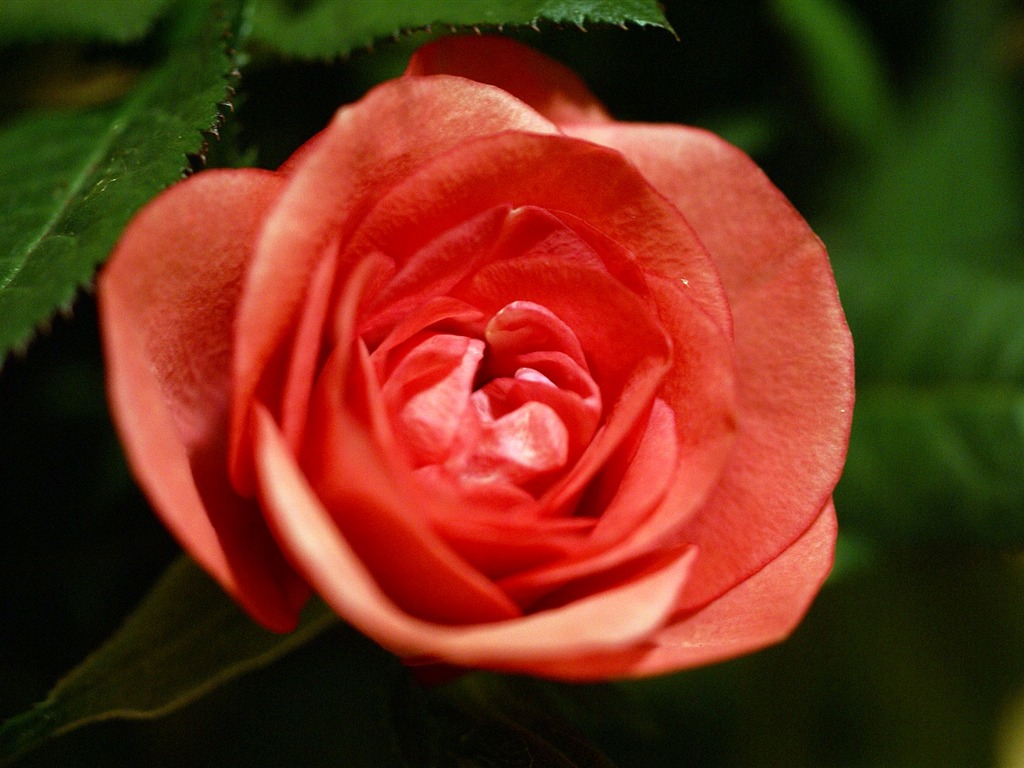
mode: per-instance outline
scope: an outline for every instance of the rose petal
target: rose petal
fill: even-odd
[[[559,216],[534,206],[511,207],[505,203],[472,215],[410,253],[405,243],[377,242],[373,228],[363,228],[354,234],[346,255],[348,259],[362,258],[362,254],[385,251],[395,260],[397,272],[372,298],[359,328],[371,347],[385,330],[425,303],[446,294],[456,285],[490,262],[531,256],[584,264],[597,269],[605,268],[629,287],[640,293],[645,291],[643,277],[625,252],[605,253],[608,244],[601,242],[602,253],[592,247],[589,236],[581,236]],[[571,223],[579,227],[578,219]]]
[[[730,339],[718,331],[712,320],[696,307],[689,297],[687,288],[676,281],[649,275],[648,284],[662,324],[673,341],[672,367],[657,395],[669,405],[675,418],[678,467],[672,482],[672,506],[663,505],[658,514],[673,516],[674,522],[666,521],[665,525],[679,527],[684,521],[688,521],[720,483],[728,461],[736,449],[738,372]]]
[[[308,412],[308,402],[315,378],[316,367],[320,364],[323,344],[323,329],[328,315],[330,299],[336,264],[336,248],[329,247],[325,258],[319,264],[314,272],[307,296],[292,342],[291,357],[283,387],[280,420],[285,434],[294,451],[301,443]]]
[[[661,401],[656,401],[638,447],[630,452],[630,462],[616,485],[617,491],[607,507],[596,517],[589,537],[579,539],[574,547],[557,560],[545,562],[531,569],[523,569],[500,581],[502,589],[521,605],[528,606],[544,594],[577,580],[591,577],[647,555],[656,550],[656,543],[635,536],[638,546],[619,543],[643,526],[644,522],[664,496],[673,478],[673,470],[677,462],[674,419],[670,409]],[[680,526],[686,521],[681,518]]]
[[[496,419],[481,419],[479,439],[465,464],[459,468],[465,482],[482,485],[505,483],[526,487],[537,478],[563,467],[568,459],[569,438],[565,424],[551,407],[539,402],[531,401]]]
[[[430,303],[438,301],[455,285],[489,259],[494,242],[500,239],[507,224],[509,206],[501,206],[486,211],[446,232],[407,261],[398,263],[396,274],[377,292],[369,298],[364,317],[360,318],[359,332],[371,347],[378,343],[381,335],[406,322],[408,318]],[[379,250],[379,245],[361,242],[357,232],[349,250],[351,254]]]
[[[518,609],[496,586],[466,562],[429,527],[433,507],[458,503],[453,493],[448,498],[439,492],[425,496],[398,454],[385,454],[365,426],[356,420],[343,401],[347,389],[346,355],[336,353],[327,361],[313,394],[310,422],[300,466],[337,527],[395,602],[417,615],[445,623],[501,620],[519,614]]]
[[[448,74],[496,86],[522,100],[552,121],[560,123],[609,121],[609,117],[603,107],[576,74],[554,60],[522,44],[507,38],[495,36],[449,36],[420,47],[411,58],[406,72],[406,76]]]
[[[404,612],[381,590],[374,577],[339,532],[287,450],[283,438],[267,412],[257,407],[254,415],[261,498],[279,540],[294,560],[301,562],[314,588],[340,616],[398,655],[477,668],[518,669],[525,664],[602,651],[627,648],[656,631],[674,604],[696,552],[685,548],[661,569],[564,607],[519,618],[459,626],[448,626],[424,621]]]
[[[382,381],[389,376],[404,349],[422,332],[431,327],[439,331],[461,332],[466,336],[481,335],[487,318],[482,311],[462,301],[446,296],[439,296],[424,301],[394,325],[384,339],[376,342],[362,338],[372,349],[372,357],[377,375]],[[350,333],[340,334],[338,344],[351,344],[355,337],[354,327]]]
[[[233,364],[235,401],[232,412],[231,474],[236,487],[248,491],[253,485],[251,460],[241,449],[247,433],[248,410],[262,378],[279,374],[266,372],[289,331],[294,328],[316,266],[332,241],[343,247],[372,201],[422,163],[475,136],[513,129],[553,133],[553,125],[517,100],[495,88],[456,78],[439,76],[435,78],[408,78],[390,81],[374,89],[359,102],[341,109],[310,151],[302,153],[302,162],[289,167],[288,186],[265,219],[240,303],[237,326],[239,330]],[[341,265],[342,276],[353,263]]]
[[[419,168],[381,197],[362,224],[360,236],[402,263],[443,233],[485,211],[509,203],[515,208],[531,206],[573,215],[608,236],[636,258],[644,271],[674,280],[686,280],[692,300],[706,312],[724,333],[730,333],[731,319],[716,268],[687,222],[620,154],[591,143],[560,137],[507,132],[468,141]]]
[[[494,262],[479,270],[470,280],[452,290],[451,295],[481,309],[485,314],[492,315],[516,301],[527,302],[545,307],[574,332],[585,355],[591,376],[600,388],[604,399],[614,401],[629,381],[634,380],[646,361],[657,361],[659,374],[667,365],[670,354],[670,344],[650,304],[625,289],[605,272],[579,267],[571,263],[539,258],[524,257],[516,260]]]
[[[830,500],[807,531],[770,563],[704,607],[681,614],[653,636],[651,640],[617,653],[583,654],[576,658],[524,666],[524,672],[580,681],[627,677],[645,677],[716,662],[754,651],[782,640],[790,634],[803,617],[832,567],[836,532],[835,512]],[[691,579],[688,585],[697,586]],[[692,602],[684,597],[681,602]]]
[[[463,557],[491,579],[498,579],[552,562],[565,560],[585,543],[586,536],[594,527],[594,519],[585,517],[538,517],[528,511],[537,504],[531,496],[526,504],[502,506],[483,500],[484,510],[460,515],[441,515],[431,520],[432,527]],[[519,604],[518,595],[509,595]]]
[[[634,446],[625,443],[610,455],[580,508],[602,516],[590,546],[603,547],[618,543],[617,532],[632,531],[634,536],[645,535],[649,546],[656,546],[661,538],[679,532],[706,500],[718,482],[734,447],[736,426],[735,370],[730,341],[688,297],[685,289],[660,277],[650,276],[648,280],[653,302],[657,306],[661,323],[674,343],[671,367],[662,380],[657,401],[667,405],[675,429],[674,446],[644,459],[633,454]],[[618,491],[626,478],[623,472],[646,474],[653,470],[664,475],[670,497],[658,507],[654,520],[646,517],[649,507],[641,504],[635,507]],[[660,485],[645,483],[647,494]]]
[[[260,622],[279,631],[291,628],[309,591],[279,554],[254,502],[237,497],[227,480],[226,452],[233,322],[241,281],[250,259],[255,233],[264,214],[276,199],[282,184],[275,174],[253,170],[205,172],[167,190],[131,222],[99,279],[99,299],[112,413],[133,470],[155,509],[184,547]]]
[[[670,361],[669,342],[648,305],[605,273],[539,259],[494,262],[478,272],[471,283],[452,293],[490,313],[516,298],[545,306],[575,331],[588,360],[591,372],[607,403],[604,423],[574,468],[543,497],[542,504],[553,514],[562,512],[591,480],[624,437],[647,411]]]
[[[830,494],[841,472],[848,440],[853,401],[852,345],[824,248],[792,206],[745,154],[705,131],[680,127],[618,124],[611,126],[569,126],[570,133],[621,150],[691,223],[720,270],[734,318],[738,389],[738,434],[731,464],[708,504],[687,532],[703,553],[693,580],[704,588],[688,593],[695,605],[710,600],[771,560],[806,528]]]
[[[514,364],[505,366],[507,375],[516,369],[522,367],[521,356],[540,351],[551,351],[563,353],[579,366],[586,366],[586,359],[578,338],[571,328],[545,306],[531,302],[516,300],[504,306],[492,317],[485,330],[485,336],[491,356],[503,360],[515,360]],[[524,254],[527,258],[532,254]]]
[[[588,383],[593,391],[586,398],[571,389],[559,387],[534,369],[518,369],[514,377],[493,380],[482,389],[480,394],[492,402],[500,404],[502,412],[508,412],[532,402],[542,404],[550,408],[557,416],[566,429],[567,447],[565,462],[575,461],[593,438],[602,415],[601,400],[595,384],[588,377],[581,381],[587,375],[577,369],[564,374],[562,378],[569,378],[571,373],[577,374],[577,378],[572,380],[582,390]],[[537,363],[549,370],[556,363],[564,363],[564,368],[575,368],[575,364],[562,358],[557,360],[557,353],[551,353]]]
[[[675,415],[662,398],[655,398],[643,430],[639,433],[638,440],[626,442],[609,461],[589,491],[591,495],[583,509],[595,517],[595,527],[588,543],[589,548],[598,551],[620,542],[642,528],[647,517],[659,505],[674,482],[677,473],[686,468],[680,468],[677,424]],[[680,526],[685,518],[680,515]]]
[[[474,382],[485,345],[481,340],[448,334],[435,334],[429,336],[405,356],[383,383],[382,393],[399,441],[416,466],[443,463],[450,453],[470,402]]]

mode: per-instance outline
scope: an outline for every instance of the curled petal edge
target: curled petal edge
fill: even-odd
[[[477,668],[518,669],[527,664],[627,648],[655,634],[671,613],[697,553],[694,547],[683,547],[666,567],[611,590],[558,608],[507,621],[461,626],[440,625],[423,621],[401,611],[380,588],[335,527],[290,454],[279,430],[266,410],[257,406],[254,412],[257,474],[260,494],[269,523],[283,548],[308,578],[311,585],[340,616],[399,656]]]
[[[509,38],[494,36],[465,36],[445,37],[420,47],[411,58],[404,76],[416,76],[445,74],[457,76],[498,87],[516,97],[555,123],[604,122],[612,120],[603,106],[592,94],[576,73],[553,59]]]
[[[168,189],[132,220],[98,281],[99,306],[111,413],[135,476],[158,514],[185,549],[261,624],[281,632],[293,628],[309,590],[280,554],[253,501],[239,497],[228,483],[225,438],[230,397],[229,360],[232,348],[232,326],[240,281],[250,259],[252,242],[262,216],[278,197],[282,181],[273,173],[251,169],[208,171]],[[211,218],[221,222],[220,228],[204,226]]]
[[[615,678],[639,678],[663,674],[722,661],[756,651],[783,640],[790,635],[803,618],[832,568],[837,530],[835,510],[830,500],[810,527],[788,548],[762,569],[702,608],[680,614],[648,641],[618,652],[579,655],[576,659],[564,659],[527,665],[521,670],[533,674],[583,682]]]

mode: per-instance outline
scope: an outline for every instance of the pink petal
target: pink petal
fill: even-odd
[[[657,394],[672,410],[675,419],[677,462],[667,501],[658,508],[657,517],[665,518],[659,522],[647,521],[651,531],[656,527],[667,533],[671,530],[681,531],[684,524],[690,521],[720,483],[736,446],[737,420],[737,372],[731,340],[690,300],[687,287],[663,277],[648,276],[648,284],[662,324],[673,342],[672,366]]]
[[[492,579],[500,579],[511,574],[566,559],[580,548],[594,524],[593,519],[584,517],[539,517],[530,511],[537,506],[533,497],[527,497],[527,503],[501,505],[485,499],[481,503],[483,511],[474,511],[470,514],[448,514],[432,519],[431,525],[459,554]],[[517,604],[522,604],[515,594],[511,595]]]
[[[603,413],[601,392],[589,373],[586,357],[575,333],[546,307],[526,301],[515,301],[504,307],[489,320],[484,333],[488,345],[483,374],[491,380],[480,392],[495,406],[500,406],[505,413],[529,402],[542,403],[556,413],[567,430],[566,454],[562,463],[574,462],[593,437]]]
[[[390,375],[406,347],[414,342],[417,337],[432,327],[449,331],[461,331],[467,336],[475,336],[478,328],[481,333],[487,317],[478,309],[462,301],[446,296],[439,296],[434,298],[426,299],[414,309],[410,310],[390,328],[388,334],[384,339],[373,342],[372,357],[378,377],[383,381]],[[356,338],[354,332],[343,337],[342,343],[351,343]],[[363,341],[369,341],[363,336]]]
[[[594,516],[596,525],[588,542],[588,550],[602,551],[641,531],[649,515],[657,508],[674,482],[678,472],[686,470],[680,467],[677,423],[675,414],[660,397],[653,402],[649,415],[638,440],[626,442],[608,462],[594,485],[589,491],[590,496],[582,507],[584,513]],[[680,526],[686,518],[680,514]]]
[[[601,399],[596,386],[587,376],[586,379],[593,391],[585,397],[572,389],[558,386],[534,369],[519,369],[512,378],[494,379],[482,389],[479,396],[487,398],[493,404],[500,404],[502,412],[507,412],[531,402],[545,405],[555,413],[566,429],[567,444],[565,462],[574,462],[591,441],[596,431],[602,414]],[[552,353],[537,363],[548,370],[556,354]],[[587,375],[577,370],[571,372],[581,379]],[[580,390],[586,383],[573,380]],[[575,364],[570,361],[564,366],[575,368]],[[556,364],[566,361],[555,359]],[[568,372],[562,378],[569,378]]]
[[[428,337],[405,356],[383,384],[382,394],[395,426],[398,440],[416,466],[441,463],[448,457],[470,401],[474,381],[485,346],[481,340],[448,334],[435,334]]]
[[[269,213],[262,228],[239,308],[233,389],[236,397],[232,412],[232,478],[238,488],[252,488],[252,463],[241,448],[246,439],[249,408],[262,379],[270,378],[272,391],[281,373],[266,369],[281,364],[275,353],[295,326],[318,263],[335,244],[342,249],[368,208],[389,188],[419,165],[476,136],[509,130],[553,132],[554,126],[525,105],[499,90],[460,79],[440,76],[435,78],[407,78],[383,83],[356,104],[341,109],[310,150],[301,153],[301,162],[288,164],[289,184]],[[341,264],[341,280],[355,262]]]
[[[593,654],[530,666],[524,671],[571,680],[597,680],[621,677],[646,677],[725,660],[757,650],[786,638],[802,619],[831,569],[836,535],[835,507],[829,501],[808,530],[766,566],[707,605],[693,611],[681,613],[648,641],[617,653]],[[686,589],[697,586],[692,576]],[[684,596],[680,603],[692,602]]]
[[[590,375],[598,385],[605,400],[614,401],[629,380],[633,380],[645,361],[659,361],[659,371],[666,364],[670,354],[670,345],[650,304],[629,291],[605,272],[576,266],[571,263],[525,257],[520,259],[494,262],[479,270],[470,280],[453,290],[451,295],[481,309],[486,314],[493,315],[514,302],[527,302],[545,307],[574,332],[588,364]]]
[[[521,205],[509,210],[504,230],[492,247],[491,261],[532,257],[561,262],[570,262],[576,265],[608,272],[631,290],[642,295],[644,291],[642,275],[632,262],[632,257],[621,250],[612,255],[610,264],[603,243],[595,244],[575,226],[580,221],[563,212],[552,211],[533,205]]]
[[[361,335],[372,345],[377,343],[382,334],[405,322],[429,303],[438,301],[454,286],[488,259],[494,242],[500,239],[508,218],[508,206],[501,206],[484,212],[444,233],[408,260],[398,264],[396,274],[370,298],[359,327]],[[360,242],[358,233],[349,251],[354,254],[379,248],[375,243]]]
[[[678,281],[686,280],[691,298],[726,334],[732,323],[716,267],[684,218],[618,153],[590,143],[560,137],[508,132],[469,141],[419,168],[382,196],[361,226],[360,237],[402,263],[444,233],[482,213],[501,205],[541,208],[575,217],[612,240],[635,258],[644,271]]]
[[[647,426],[638,446],[626,441],[611,454],[579,508],[586,514],[601,515],[592,538],[576,555],[581,559],[611,547],[634,553],[685,540],[684,528],[701,508],[721,478],[734,446],[736,426],[735,374],[730,341],[689,299],[685,290],[661,277],[648,277],[653,300],[658,307],[661,322],[674,344],[671,365],[661,384]],[[673,434],[663,434],[669,425]],[[601,556],[626,557],[622,554]]]
[[[316,367],[321,363],[324,325],[327,319],[336,263],[335,258],[323,258],[313,275],[305,303],[291,343],[291,357],[283,386],[280,419],[285,434],[294,451],[301,444],[308,411],[308,402],[315,378]]]
[[[494,482],[526,486],[538,478],[564,467],[568,459],[569,438],[565,424],[550,406],[534,401],[530,401],[495,420],[482,420],[479,438],[465,467],[460,467],[462,479],[472,483],[489,484]]]
[[[606,403],[604,423],[572,471],[547,492],[542,502],[553,514],[562,512],[582,491],[623,439],[646,413],[669,364],[670,356],[669,342],[647,304],[605,273],[539,259],[494,262],[478,272],[471,284],[461,288],[455,295],[491,313],[516,298],[545,306],[575,331],[587,357],[591,373],[601,390]]]
[[[364,424],[355,419],[344,401],[348,373],[346,356],[337,353],[329,359],[314,390],[309,426],[300,466],[335,525],[395,602],[414,613],[446,624],[505,619],[518,614],[518,609],[496,586],[458,556],[428,525],[435,507],[459,503],[453,494],[423,493],[399,455],[385,453]],[[276,439],[276,430],[271,438],[264,428],[263,439]],[[308,571],[307,563],[302,563],[303,573]],[[267,481],[260,479],[264,492]]]
[[[490,36],[456,36],[442,38],[418,49],[411,58],[406,72],[407,76],[444,74],[455,75],[495,86],[522,100],[555,123],[600,122],[610,119],[602,106],[575,73],[552,59],[524,45],[504,37]]]
[[[367,567],[343,536],[293,460],[274,422],[263,410],[257,408],[255,424],[261,498],[278,538],[294,560],[301,563],[313,586],[339,615],[397,655],[470,667],[515,670],[555,659],[629,647],[649,636],[660,627],[675,602],[695,553],[687,549],[659,570],[567,606],[519,618],[452,626],[426,621],[401,609],[376,581],[375,572]]]
[[[792,206],[745,154],[705,131],[680,127],[617,124],[613,126],[572,126],[571,133],[621,150],[691,223],[721,272],[734,319],[738,393],[738,432],[732,460],[715,493],[686,533],[703,551],[692,582],[703,587],[687,593],[694,606],[706,602],[764,566],[806,529],[831,494],[845,459],[853,401],[853,350],[824,248]]]
[[[434,239],[424,243],[379,242],[373,226],[365,227],[354,235],[347,252],[347,258],[359,258],[365,253],[385,251],[395,260],[397,272],[370,300],[360,330],[369,343],[374,344],[384,330],[424,304],[446,294],[457,284],[491,261],[534,256],[586,264],[600,270],[608,245],[602,241],[600,254],[592,247],[589,237],[582,237],[559,216],[533,206],[523,206],[513,209],[509,204],[499,204],[455,223],[450,229],[438,233]],[[608,271],[635,290],[643,292],[643,276],[630,261],[629,254],[617,253],[609,257],[615,264],[603,264]],[[418,250],[409,251],[410,245]]]
[[[637,533],[664,496],[673,479],[677,457],[674,420],[671,412],[663,402],[656,401],[639,445],[629,452],[630,463],[616,484],[617,490],[607,507],[597,517],[575,517],[570,519],[591,519],[595,523],[589,537],[580,539],[561,558],[540,563],[535,567],[511,574],[500,582],[503,590],[521,605],[528,606],[545,594],[579,580],[589,578],[657,552],[661,542],[648,540]],[[632,535],[639,544],[620,543]]]
[[[243,274],[249,263],[254,236],[264,213],[276,200],[282,182],[275,174],[255,170],[207,171],[169,189],[148,206],[131,222],[99,279],[99,298],[112,412],[133,470],[155,509],[184,547],[260,622],[279,631],[291,628],[309,590],[284,561],[264,524],[256,503],[238,496],[228,483],[226,442],[231,386],[232,328]]]
[[[510,303],[498,311],[489,322],[485,330],[485,336],[489,349],[494,356],[506,359],[542,350],[562,352],[580,366],[586,366],[586,360],[578,339],[572,329],[546,307],[534,303],[518,300]],[[512,368],[522,367],[518,361]]]

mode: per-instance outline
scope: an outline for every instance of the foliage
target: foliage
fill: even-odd
[[[168,35],[169,52],[156,66],[140,74],[128,93],[113,103],[71,111],[34,111],[11,121],[0,133],[0,207],[5,212],[0,227],[0,351],[24,341],[33,328],[59,307],[69,305],[78,287],[90,281],[96,266],[104,260],[130,216],[161,189],[181,177],[187,166],[187,153],[202,153],[205,140],[200,131],[217,132],[224,109],[230,109],[230,80],[235,61],[230,49],[238,10],[229,3],[212,7],[208,0],[196,0],[183,6],[181,16]]]
[[[352,50],[369,46],[382,37],[394,37],[435,26],[443,28],[499,28],[545,23],[574,25],[599,24],[665,26],[665,20],[656,2],[649,0],[617,0],[613,2],[596,2],[592,0],[494,0],[484,3],[473,0],[424,0],[414,3],[353,3],[346,0],[318,0],[297,5],[285,0],[263,0],[256,4],[253,21],[255,41],[289,55],[326,58],[349,54]]]
[[[171,566],[140,607],[125,622],[114,637],[57,684],[45,701],[0,728],[0,758],[16,755],[44,739],[88,723],[111,718],[151,718],[175,710],[245,671],[266,665],[289,650],[304,644],[337,621],[321,603],[311,603],[296,631],[276,636],[247,620],[236,605],[224,599],[222,591],[194,564],[183,556]]]

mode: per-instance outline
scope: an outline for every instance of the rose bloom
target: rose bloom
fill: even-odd
[[[416,52],[406,73],[345,108],[276,172],[254,169],[205,171],[165,191],[134,218],[98,281],[112,411],[132,469],[156,511],[189,553],[262,625],[287,632],[314,590],[342,618],[408,662],[510,671],[575,680],[646,676],[724,659],[780,640],[798,623],[831,567],[837,526],[831,496],[847,447],[853,396],[852,347],[824,248],[800,216],[744,153],[694,127],[616,123],[570,70],[505,38],[455,37],[432,43]]]

